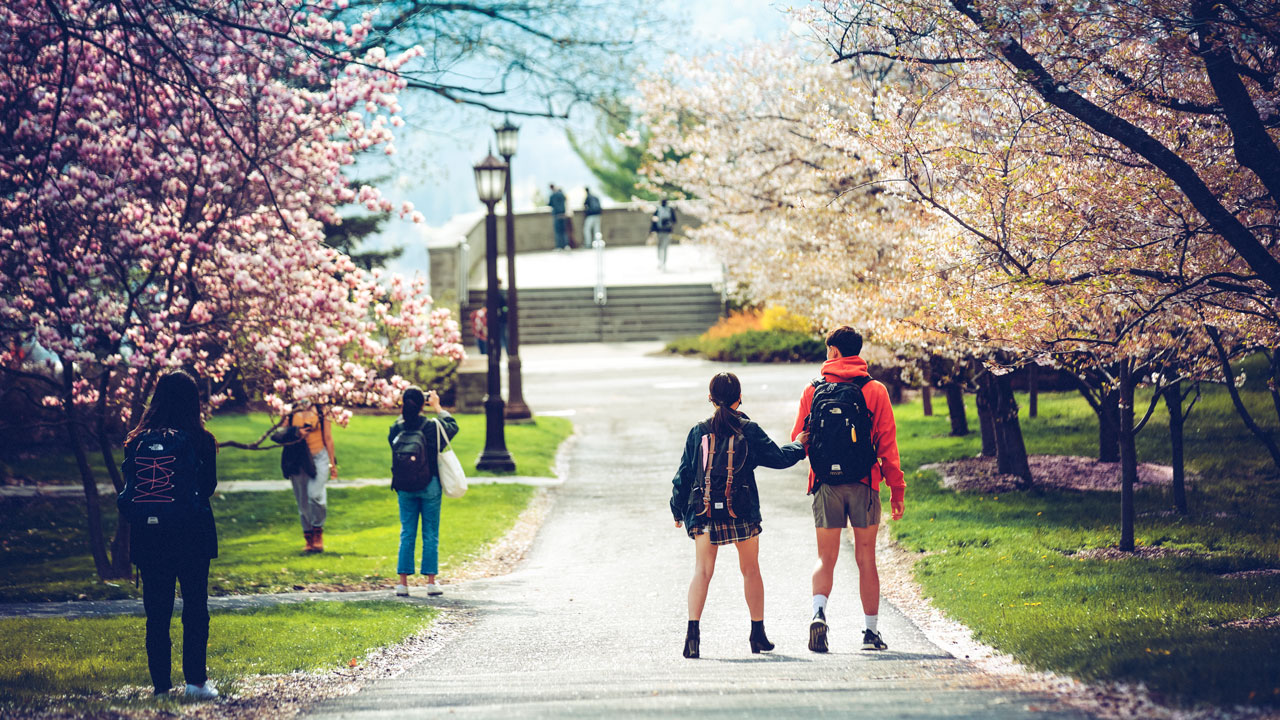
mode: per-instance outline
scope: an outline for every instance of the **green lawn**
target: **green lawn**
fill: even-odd
[[[334,426],[334,440],[340,478],[381,478],[390,476],[390,453],[387,436],[390,427],[396,418],[394,414],[372,415],[360,414],[353,417],[347,427]],[[572,423],[565,418],[544,417],[532,423],[508,425],[505,431],[506,444],[517,465],[517,475],[552,478],[554,458],[560,443],[572,433]],[[69,452],[38,451],[3,459],[12,473],[42,482],[80,484],[74,458]],[[250,451],[223,447],[218,456],[219,480],[255,480],[280,478],[280,450]],[[220,441],[254,442],[272,426],[272,418],[266,413],[216,414],[207,425]],[[454,450],[468,475],[494,475],[475,470],[474,464],[485,443],[485,417],[481,414],[458,414],[460,431],[453,441]],[[101,483],[108,480],[100,453],[90,453],[90,459]],[[117,450],[117,462],[123,459]]]
[[[211,565],[210,592],[216,594],[276,592],[314,584],[354,584],[389,581],[395,572],[399,527],[396,495],[385,487],[329,490],[324,554],[303,555],[301,530],[292,491],[223,493],[214,497],[213,506],[219,529],[220,555]],[[87,548],[83,499],[66,499],[7,499],[0,503],[0,601],[119,598],[138,595],[131,581],[98,582]],[[533,488],[522,485],[482,485],[471,487],[463,498],[443,500],[439,551],[442,577],[480,553],[510,528],[533,494]],[[109,502],[102,518],[109,538],[114,529],[115,509]]]
[[[1171,496],[1164,488],[1137,493],[1139,544],[1191,549],[1195,555],[1157,560],[1085,561],[1072,556],[1082,549],[1115,545],[1119,538],[1119,494],[1031,491],[979,496],[940,489],[935,473],[917,471],[921,464],[977,454],[979,437],[949,438],[946,415],[924,418],[918,401],[895,408],[904,469],[908,476],[907,516],[893,526],[894,537],[907,548],[931,553],[919,561],[915,573],[938,607],[975,630],[978,637],[1033,667],[1065,672],[1080,678],[1145,683],[1151,690],[1176,702],[1280,705],[1280,630],[1215,630],[1222,622],[1280,614],[1280,575],[1224,580],[1224,572],[1280,566],[1280,475],[1235,414],[1225,390],[1211,387],[1196,408],[1186,428],[1188,468],[1200,474],[1201,481],[1189,494],[1192,514],[1185,518],[1156,514],[1172,509]],[[1097,455],[1096,419],[1084,401],[1075,394],[1041,395],[1039,418],[1026,418],[1026,397],[1019,398],[1028,449],[1030,453]],[[1139,461],[1168,462],[1167,418],[1161,408],[1139,438]],[[1246,394],[1264,427],[1277,424],[1269,397],[1255,379]]]
[[[208,653],[209,676],[224,694],[234,694],[237,679],[249,675],[333,669],[364,658],[369,650],[399,642],[428,626],[438,613],[435,609],[416,604],[390,601],[320,602],[282,605],[247,611],[212,612]],[[60,707],[76,696],[108,695],[128,685],[151,689],[144,643],[144,618],[135,615],[94,618],[21,618],[0,620],[0,700],[36,704],[56,698]],[[181,669],[182,625],[176,618],[170,631],[173,642],[172,680],[178,688],[184,682]],[[92,716],[119,702],[101,698],[84,709]],[[177,704],[179,699],[156,701],[143,692],[147,706]]]

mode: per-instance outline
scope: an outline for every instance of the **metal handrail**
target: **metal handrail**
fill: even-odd
[[[605,243],[601,233],[597,231],[591,245],[595,251],[597,264],[597,274],[596,285],[594,295],[594,300],[597,305],[603,305],[607,304],[607,292],[605,287],[604,272],[604,255]]]
[[[464,235],[457,246],[458,278],[458,300],[460,309],[467,307],[470,303],[469,294],[469,255],[470,247]],[[462,322],[466,319],[460,318],[458,322]]]

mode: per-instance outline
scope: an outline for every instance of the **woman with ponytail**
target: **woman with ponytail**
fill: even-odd
[[[408,596],[408,576],[414,573],[415,545],[419,520],[421,520],[422,556],[420,570],[427,578],[427,595],[440,596],[442,591],[437,584],[439,527],[442,493],[437,462],[440,434],[437,422],[449,439],[453,438],[459,430],[458,422],[443,409],[436,391],[424,392],[416,387],[409,387],[402,394],[402,415],[391,427],[388,439],[393,451],[392,490],[397,492],[401,527],[397,572],[399,576],[395,592],[399,596]],[[438,417],[432,422],[420,415],[425,403]]]
[[[688,593],[688,626],[683,655],[687,658],[700,657],[700,620],[720,545],[734,544],[737,548],[747,604],[751,618],[750,647],[753,654],[774,649],[763,630],[764,593],[758,560],[758,537],[761,532],[760,501],[753,470],[761,466],[780,469],[790,467],[804,457],[803,437],[782,446],[776,445],[763,430],[738,409],[741,403],[741,383],[733,373],[718,373],[710,382],[708,398],[715,408],[711,417],[695,425],[689,432],[680,465],[674,477],[670,506],[677,529],[684,526],[695,543],[695,569]]]

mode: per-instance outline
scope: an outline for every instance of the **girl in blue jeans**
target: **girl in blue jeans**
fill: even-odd
[[[415,541],[420,518],[422,530],[422,552],[421,573],[427,576],[427,594],[433,596],[441,595],[442,591],[437,584],[439,523],[442,493],[437,463],[439,432],[434,423],[421,415],[424,404],[429,405],[448,438],[453,438],[459,430],[457,421],[441,407],[437,392],[431,391],[425,394],[418,387],[410,387],[402,394],[402,416],[391,428],[388,439],[395,453],[397,439],[403,435],[401,447],[412,446],[413,434],[419,433],[426,464],[419,473],[393,472],[392,488],[398,495],[401,530],[397,569],[399,581],[395,591],[398,596],[408,596],[408,576],[414,573]]]

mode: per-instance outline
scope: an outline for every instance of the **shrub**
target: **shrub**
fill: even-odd
[[[704,352],[704,346],[705,344],[699,336],[685,336],[674,340],[668,343],[665,348],[666,352],[683,355],[695,355]]]
[[[814,324],[806,317],[791,313],[783,306],[773,306],[766,309],[761,316],[761,329],[788,332],[811,334],[815,332]]]
[[[826,349],[823,341],[808,333],[771,330],[750,330],[729,337],[704,347],[704,351],[711,360],[735,362],[813,362],[825,359]]]
[[[699,338],[703,341],[722,339],[751,330],[758,330],[762,329],[760,310],[750,309],[729,312],[728,316],[721,319]]]

